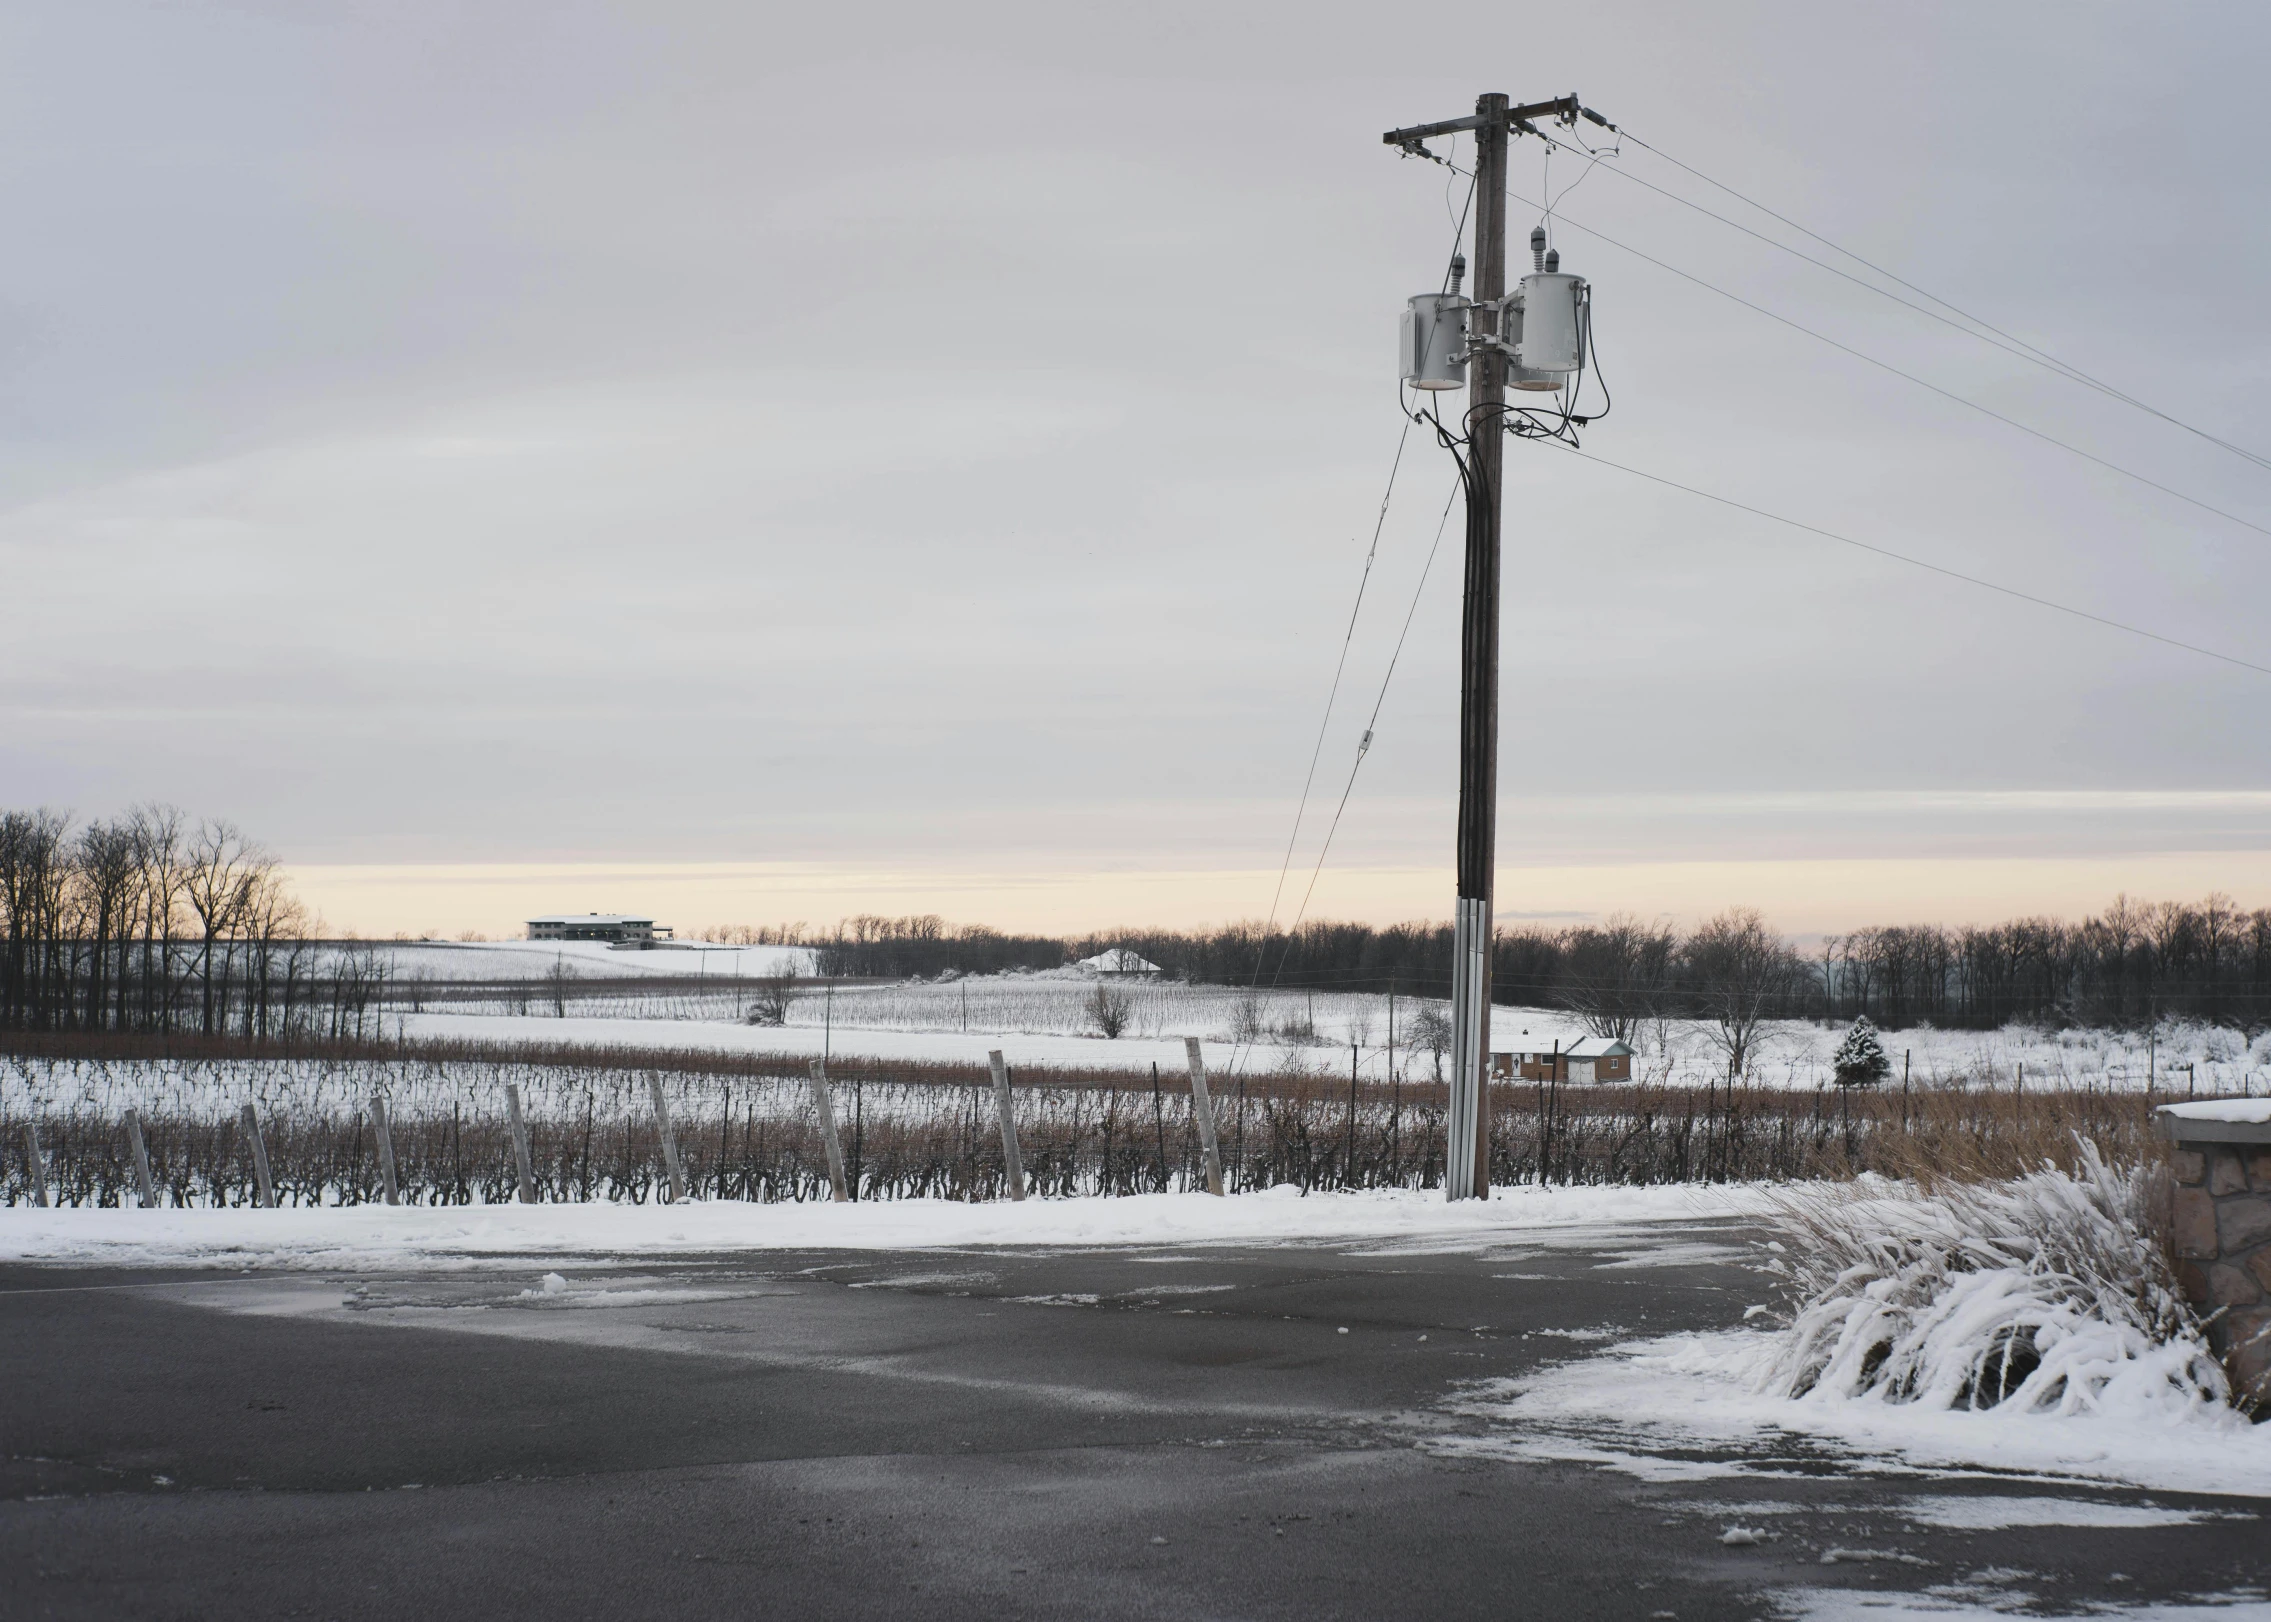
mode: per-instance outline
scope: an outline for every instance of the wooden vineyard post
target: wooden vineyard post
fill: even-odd
[[[842,1147],[833,1110],[829,1084],[823,1061],[813,1060],[810,1066],[812,1096],[822,1138],[834,1201],[849,1202]]]
[[[516,1160],[518,1200],[522,1203],[536,1203],[530,1148],[518,1085],[507,1083],[506,1090],[509,1124]]]
[[[250,1101],[242,1106],[240,1118],[252,1157],[260,1206],[274,1210],[276,1202],[267,1153],[261,1136],[256,1108]]]
[[[1014,1202],[1026,1199],[1026,1189],[1015,1125],[1012,1097],[1007,1069],[1001,1049],[988,1052],[1004,1154],[1005,1173],[1010,1196]]]
[[[124,1112],[124,1121],[134,1165],[140,1203],[143,1209],[155,1208],[156,1200],[147,1150],[137,1110],[130,1108]]]
[[[1209,1093],[1206,1071],[1199,1037],[1186,1037],[1186,1049],[1192,1093],[1193,1111],[1197,1123],[1206,1166],[1209,1193],[1218,1197],[1225,1195],[1214,1114]]]
[[[369,1108],[378,1158],[384,1202],[391,1206],[399,1204],[397,1169],[391,1138],[390,1121],[384,1096],[373,1093]]]
[[[33,1205],[38,1208],[46,1208],[50,1204],[45,1163],[42,1154],[35,1125],[27,1121],[24,1130],[24,1138],[27,1157],[27,1170]]]
[[[649,1074],[649,1086],[667,1178],[669,1194],[672,1203],[682,1202],[685,1197],[684,1179],[667,1105],[662,1081],[659,1075]]]

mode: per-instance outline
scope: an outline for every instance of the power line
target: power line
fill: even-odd
[[[2065,441],[1943,387],[1754,302],[1562,214],[1559,221],[1654,266],[1861,361],[2080,458],[2261,535],[2271,538],[2271,528],[2254,522]],[[1510,193],[1531,208],[1539,206],[1534,200]]]
[[[1377,515],[1374,534],[1368,550],[1316,740],[1270,910],[1265,936],[1277,912],[1319,761],[1371,573],[1411,425],[1408,417],[1401,433]],[[1262,964],[1258,958],[1254,977],[1258,982]]]
[[[1692,283],[1702,288],[1813,339],[1951,401],[2002,423],[2028,435],[2119,475],[2126,477],[2225,520],[2271,538],[2271,527],[2255,523],[2240,516],[2116,463],[2073,445],[2050,434],[1938,385],[1857,348],[1830,337],[1793,319],[1717,285],[1615,238],[1595,228],[1589,227],[1564,215],[1558,213],[1558,198],[1551,204],[1543,204],[1509,190],[1508,195],[1514,200],[1527,206],[1551,213],[1553,219],[1559,223],[1571,226],[1607,244]],[[1995,342],[1976,333],[1970,334],[1995,347],[2046,366],[2074,380],[2155,416],[2189,432],[2209,440],[2232,453],[2261,466],[2271,469],[2271,459],[2264,458],[2242,447],[2208,434],[2125,394],[2109,385],[2104,384],[2062,361],[2006,333],[1944,301],[1888,272],[1882,270],[1859,256],[1848,254],[1848,256],[1895,281],[1917,293],[1922,297],[1941,303],[1968,321],[1974,321],[1998,338],[2008,340],[2008,344]],[[1685,199],[1678,198],[1673,194],[1654,187],[1623,170],[1615,170],[1621,175],[1651,189],[1706,214],[1715,219],[1719,219],[1739,230],[1747,229]],[[1846,276],[1848,280],[1878,293],[1905,307],[1933,317],[1961,331],[1967,330],[1908,301],[1900,299],[1880,288],[1874,288],[1857,278]],[[1782,244],[1774,243],[1772,239],[1760,236],[1760,240],[1781,248],[1799,258],[1842,276],[1847,274]],[[1470,172],[1458,168],[1448,160],[1423,151],[1419,154],[1452,169],[1457,173],[1466,174]],[[1734,192],[1727,188],[1720,188],[1780,220],[1784,220],[1783,216]],[[1848,252],[1827,239],[1817,237],[1821,241],[1841,254]],[[1651,147],[1648,150],[1672,163],[1677,161]],[[1783,221],[1810,236],[1817,235],[1792,222]],[[1598,166],[1598,155],[1588,154],[1593,160],[1594,166]],[[1630,137],[1638,145],[1647,145],[1635,137]],[[1698,172],[1698,177],[1708,181],[1709,177],[1702,176]],[[1552,137],[1541,137],[1551,143]],[[1759,236],[1756,232],[1747,232],[1752,235]],[[1630,134],[1620,130],[1620,134]],[[1720,184],[1712,180],[1713,185]],[[2019,353],[2024,350],[2031,353]],[[1688,167],[1682,163],[1681,168]]]
[[[1621,168],[1610,169],[1622,179],[1975,340],[2157,418],[2222,448],[2261,468],[2271,469],[2271,459],[2207,432],[2142,401],[1896,275],[1678,161],[1632,136],[1637,144],[1734,197],[1954,314],[1955,318],[1907,298]],[[1588,176],[1604,154],[1582,146],[1568,147],[1589,158]],[[1567,144],[1539,132],[1550,148]],[[1549,218],[1560,201],[1556,197],[1548,206]]]
[[[1708,185],[1948,311],[1981,330],[1972,335],[2023,356],[2261,467],[2271,468],[2271,459],[2195,426],[2138,399],[1948,301],[1687,164],[1621,128],[1617,134]],[[1626,172],[1617,170],[1625,178],[1797,256],[1867,288],[1871,285],[1800,252]],[[1920,308],[1879,288],[1870,289],[1914,309]]]
[[[1378,719],[1443,537],[1451,511],[1464,485],[1463,477],[1453,485],[1403,623],[1338,802],[1295,919],[1288,932],[1288,956],[1291,949],[1291,938],[1304,917],[1363,761],[1371,745]],[[1280,973],[1286,958],[1281,955]]]
[[[1845,545],[2076,618],[2270,677],[2270,667],[2064,604],[1870,543],[1572,447],[1568,447],[1569,454],[1617,471]]]

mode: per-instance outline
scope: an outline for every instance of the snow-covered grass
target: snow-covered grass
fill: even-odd
[[[1488,1202],[1446,1203],[1438,1192],[1383,1191],[1303,1195],[1290,1186],[1227,1199],[1191,1193],[976,1204],[924,1199],[848,1204],[515,1205],[183,1210],[89,1209],[0,1211],[0,1260],[143,1266],[382,1270],[484,1266],[502,1258],[687,1255],[722,1251],[959,1249],[975,1246],[1178,1246],[1407,1241],[1446,1251],[1487,1248],[1527,1232],[1745,1216],[1768,1210],[1775,1195],[1761,1186],[1729,1185],[1711,1188],[1499,1188]]]
[[[2271,1439],[2229,1406],[2227,1386],[2146,1222],[2147,1172],[2108,1167],[2086,1151],[2074,1172],[2047,1170],[1995,1184],[1890,1185],[1879,1180],[1782,1194],[1774,1263],[1793,1295],[1783,1326],[1635,1341],[1527,1380],[1476,1386],[1463,1411],[1515,1429],[1457,1444],[1490,1451],[1591,1460],[1662,1478],[1787,1469],[1805,1455],[1857,1456],[1914,1467],[1998,1470],[2098,1478],[2172,1490],[2271,1496]]]
[[[1875,1178],[1792,1191],[1783,1216],[1789,1242],[1775,1259],[1796,1297],[1791,1319],[1755,1382],[1761,1393],[1830,1404],[1857,1401],[2020,1414],[2113,1414],[2174,1423],[2227,1402],[2229,1391],[2146,1218],[2148,1172],[2140,1166],[2115,1171],[2086,1145],[2073,1172],[2046,1169],[1997,1184],[1894,1185]]]

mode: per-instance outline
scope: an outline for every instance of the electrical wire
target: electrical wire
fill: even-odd
[[[1564,215],[1559,221],[1630,255],[1863,362],[2079,458],[2268,538],[2271,529],[2081,448],[1825,334]],[[1540,206],[1533,200],[1509,191],[1509,197],[1530,207]]]
[[[1265,943],[1279,906],[1317,769],[1372,569],[1412,423],[1408,418],[1401,433],[1377,515],[1375,529],[1365,560],[1352,609],[1328,694],[1328,698],[1301,795],[1264,934]],[[1262,965],[1258,958],[1255,979],[1259,980]]]
[[[1566,447],[1571,455],[1617,471],[1834,542],[2044,608],[2266,676],[2271,676],[2271,667],[2065,604],[1830,530],[1573,447]]]
[[[1599,121],[1654,156],[1893,283],[1949,311],[1980,330],[1972,335],[2032,361],[2261,467],[2271,468],[2271,458],[2204,430],[2139,399],[1946,300],[1680,160],[1625,130]],[[1713,212],[1622,170],[1616,171],[1625,178],[1781,249],[1916,310],[1920,307]]]
[[[1436,532],[1366,724],[1300,906],[1288,931],[1287,953],[1280,958],[1280,974],[1293,945],[1291,938],[1305,916],[1359,771],[1373,741],[1382,708],[1419,606],[1451,514],[1465,483],[1463,472],[1445,503]]]

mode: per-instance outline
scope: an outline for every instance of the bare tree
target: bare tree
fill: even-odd
[[[234,963],[234,946],[251,914],[256,898],[273,873],[275,860],[230,822],[220,819],[202,821],[189,848],[184,894],[200,928],[199,975],[201,986],[201,1031],[213,1035],[226,1021],[226,1009],[217,1005],[217,990],[223,1000]],[[215,945],[224,943],[219,987],[214,972]]]
[[[1744,1074],[1753,1058],[1760,1026],[1799,985],[1804,971],[1794,950],[1768,926],[1757,909],[1734,908],[1707,921],[1685,942],[1684,958],[1695,1000],[1708,1023],[1707,1033],[1726,1056],[1730,1078]]]
[[[1569,931],[1563,943],[1566,965],[1560,1000],[1580,1016],[1590,1033],[1629,1042],[1662,1006],[1677,951],[1677,939],[1669,922],[1643,923],[1629,914],[1614,914],[1597,927],[1582,927]]]
[[[1412,1020],[1409,1029],[1410,1045],[1426,1050],[1432,1057],[1434,1080],[1439,1083],[1443,1081],[1443,1061],[1452,1044],[1453,1028],[1448,1012],[1442,1005],[1426,1001]]]

